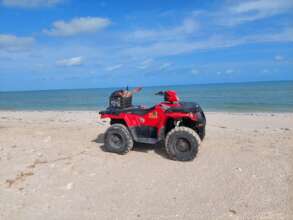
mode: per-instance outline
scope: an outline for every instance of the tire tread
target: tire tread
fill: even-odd
[[[134,142],[133,144],[133,139],[128,129],[125,125],[119,123],[115,123],[113,124],[107,129],[106,133],[107,135],[107,132],[111,129],[117,129],[123,131],[124,134],[126,135],[127,147],[124,151],[120,152],[116,152],[112,150],[109,151],[121,154],[125,154],[129,152],[131,149],[132,151],[133,146]],[[105,136],[106,138],[106,135]],[[105,144],[105,141],[104,142]]]
[[[188,133],[194,137],[195,137],[196,141],[198,142],[198,146],[200,146],[201,142],[201,140],[199,136],[196,131],[195,131],[192,129],[188,127],[183,126],[179,126],[174,128],[170,131],[168,133],[165,140],[165,147],[167,154],[171,157],[173,158],[171,159],[177,160],[177,158],[171,153],[173,152],[171,152],[169,147],[167,147],[167,143],[169,142],[170,135],[171,136],[176,132],[184,132]]]

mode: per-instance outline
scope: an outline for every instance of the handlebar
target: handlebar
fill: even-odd
[[[164,95],[165,92],[164,91],[160,91],[154,94],[157,95],[162,95],[160,96]]]

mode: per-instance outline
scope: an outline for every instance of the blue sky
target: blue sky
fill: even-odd
[[[0,90],[24,90],[86,88],[126,86],[138,86],[184,84],[235,82],[271,80],[293,80],[293,68],[293,0],[253,0],[241,1],[234,0],[220,1],[186,0],[110,1],[86,0],[82,1],[72,0],[0,0]]]

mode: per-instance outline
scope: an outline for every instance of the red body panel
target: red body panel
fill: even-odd
[[[179,105],[180,104],[171,104],[166,102],[162,102],[154,106],[154,109],[153,109],[144,115],[133,114],[129,113],[125,113],[123,112],[117,115],[109,114],[102,114],[101,117],[102,118],[121,119],[125,121],[128,127],[145,126],[157,127],[157,131],[159,134],[160,129],[164,127],[166,123],[169,118],[177,119],[184,118],[189,118],[194,121],[198,120],[197,119],[197,115],[193,113],[170,112],[165,112],[164,107],[165,106],[175,107]]]

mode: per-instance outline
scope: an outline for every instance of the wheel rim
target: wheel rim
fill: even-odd
[[[111,146],[113,146],[114,148],[118,148],[117,149],[122,147],[123,145],[123,139],[121,135],[119,134],[112,134],[109,141],[110,141]]]
[[[187,139],[183,138],[178,138],[176,141],[175,146],[177,151],[178,150],[180,152],[187,152],[191,150],[191,146],[189,141]]]

